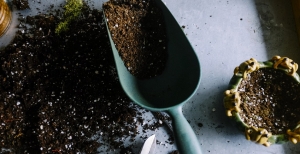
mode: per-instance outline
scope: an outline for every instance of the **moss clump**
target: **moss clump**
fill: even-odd
[[[55,30],[56,35],[57,34],[61,34],[60,33],[68,30],[69,28],[69,23],[79,17],[80,14],[83,7],[83,1],[81,0],[66,0],[66,5],[64,7],[65,11],[64,12],[63,22],[62,20],[57,26]]]

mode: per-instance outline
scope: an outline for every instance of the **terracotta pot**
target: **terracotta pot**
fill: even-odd
[[[241,109],[240,107],[243,102],[240,96],[238,89],[243,79],[247,78],[248,74],[258,70],[261,68],[270,68],[277,69],[284,72],[288,76],[292,76],[293,79],[299,83],[300,83],[300,79],[298,74],[296,72],[298,68],[298,64],[294,62],[290,59],[286,57],[274,56],[272,59],[264,62],[260,62],[252,58],[242,63],[234,69],[234,74],[230,81],[229,85],[228,90],[225,91],[224,98],[223,102],[226,110],[226,115],[232,119],[237,127],[241,130],[244,131],[246,139],[253,141],[257,143],[265,146],[269,146],[276,143],[280,144],[289,141],[296,143],[300,142],[300,122],[293,124],[297,127],[288,129],[285,133],[279,134],[272,134],[272,132],[268,132],[267,129],[247,125],[242,119],[241,115],[238,113],[241,113]]]
[[[11,11],[7,4],[4,0],[0,0],[0,37],[5,33],[9,26],[10,25],[12,16]]]

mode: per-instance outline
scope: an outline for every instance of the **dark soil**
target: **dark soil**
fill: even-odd
[[[167,58],[167,39],[165,26],[162,11],[158,8],[153,0],[117,0],[115,1],[109,1],[103,5],[108,24],[112,37],[120,56],[129,72],[138,78],[150,78],[159,75],[163,72]]]
[[[176,151],[173,151],[169,154],[179,154],[179,151],[175,150]]]
[[[139,133],[137,128],[143,121],[139,108],[131,103],[120,86],[105,26],[102,11],[92,10],[85,5],[82,16],[70,24],[70,30],[58,36],[54,32],[56,26],[60,21],[56,14],[42,14],[35,16],[20,17],[19,29],[15,38],[12,43],[0,51],[0,120],[0,148],[11,149],[13,153],[75,153],[79,152],[96,153],[98,147],[104,145],[109,146],[113,149],[123,149],[122,152],[131,151],[131,147],[124,147],[122,137],[134,138]],[[158,121],[151,125],[143,126],[143,130],[154,129],[163,125]],[[101,143],[97,142],[98,136],[104,139]]]
[[[273,134],[280,134],[285,133],[287,129],[293,129],[300,120],[300,94],[299,96],[300,88],[300,84],[291,77],[287,75],[282,71],[273,69],[262,68],[252,73],[248,76],[246,80],[242,80],[241,84],[238,89],[240,93],[242,103],[241,106],[242,112],[241,110],[240,114],[242,118],[249,126],[253,126],[261,128],[265,128]]]
[[[28,0],[12,0],[12,2],[14,5],[14,7],[15,5],[17,9],[20,10],[30,9],[29,2],[28,4]]]

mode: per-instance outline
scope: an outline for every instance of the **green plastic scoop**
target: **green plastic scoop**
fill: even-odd
[[[199,61],[193,49],[178,23],[161,0],[155,0],[156,4],[163,12],[166,26],[168,42],[168,58],[164,72],[160,75],[153,78],[140,80],[134,76],[128,71],[119,55],[112,39],[107,25],[108,32],[120,82],[125,92],[134,102],[142,107],[151,111],[165,111],[172,117],[174,133],[179,152],[182,154],[202,154],[201,149],[197,138],[193,130],[183,115],[182,111],[182,107],[195,92],[200,82],[200,66]]]

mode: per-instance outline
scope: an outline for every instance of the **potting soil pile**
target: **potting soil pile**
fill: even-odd
[[[124,153],[132,151],[130,147],[124,147],[124,138],[133,138],[140,132],[136,128],[144,123],[141,114],[146,110],[141,110],[131,102],[124,93],[119,83],[105,26],[102,11],[89,9],[88,5],[84,5],[81,17],[70,23],[71,29],[58,35],[54,33],[56,26],[60,20],[59,16],[60,12],[33,16],[19,17],[20,22],[16,36],[12,43],[0,51],[0,62],[1,66],[0,75],[0,145],[1,153],[75,153],[79,152],[92,153],[97,153],[97,148],[102,145],[111,146],[110,150],[119,149]],[[156,128],[162,125],[157,121],[152,125],[143,125],[143,131]],[[98,138],[102,138],[103,142],[97,142]]]

